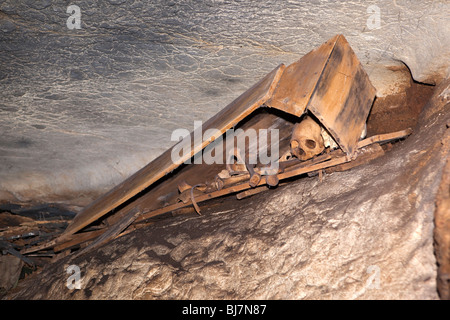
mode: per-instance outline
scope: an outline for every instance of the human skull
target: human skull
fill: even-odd
[[[321,133],[321,126],[309,116],[305,116],[303,120],[298,123],[294,126],[290,144],[291,153],[299,159],[303,161],[311,158],[321,153],[324,149],[324,142]]]

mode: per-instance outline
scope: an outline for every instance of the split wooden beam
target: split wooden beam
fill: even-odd
[[[371,144],[375,143],[379,143],[381,144],[396,140],[402,139],[407,137],[412,133],[412,129],[408,127],[408,129],[390,133],[376,135],[365,139],[358,142],[357,147],[358,145],[358,149],[360,149]]]
[[[141,212],[140,208],[135,208],[128,213],[123,219],[113,226],[109,228],[100,236],[84,249],[79,251],[74,257],[77,257],[88,252],[97,248],[113,239],[117,236],[129,226],[137,217]]]

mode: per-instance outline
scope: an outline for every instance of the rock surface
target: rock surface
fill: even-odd
[[[178,217],[135,231],[85,255],[73,259],[69,256],[53,264],[21,283],[17,291],[7,298],[44,299],[331,299],[436,299],[436,262],[433,252],[433,218],[436,196],[450,148],[449,127],[450,120],[449,103],[450,81],[438,88],[430,102],[422,113],[414,133],[404,141],[396,143],[384,156],[362,166],[346,171],[327,174],[321,183],[317,177],[304,177],[287,185],[239,202],[238,208],[205,211],[203,216]],[[66,285],[70,279],[66,271],[71,264],[80,267],[81,288],[69,290]]]
[[[81,15],[80,29],[68,29],[67,22],[73,11],[67,13],[68,1],[0,0],[0,201],[70,201],[83,206],[146,164],[174,143],[170,138],[173,130],[179,128],[193,129],[193,120],[207,120],[280,63],[289,64],[338,33],[344,34],[366,69],[380,96],[392,92],[392,73],[383,67],[405,62],[416,81],[434,83],[449,76],[450,33],[448,21],[450,6],[447,1],[377,1],[375,6],[363,1],[348,1],[344,3],[333,1],[269,1],[247,2],[214,0],[192,1],[139,0],[107,1],[77,1]]]
[[[23,264],[22,260],[14,256],[10,255],[0,255],[0,294],[4,294],[15,286],[16,286],[19,279]]]

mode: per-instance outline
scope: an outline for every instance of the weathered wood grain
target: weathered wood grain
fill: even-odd
[[[376,90],[372,85],[368,77],[355,54],[345,38],[342,34],[338,38],[328,61],[325,67],[307,108],[315,115],[323,126],[328,130],[345,153],[352,155],[357,149],[357,144],[363,131],[368,116],[375,96]]]
[[[313,94],[324,69],[331,54],[340,35],[336,35],[316,49],[311,51],[296,62],[288,66],[282,76],[272,97],[268,102],[267,105],[297,116],[301,116],[305,111]]]

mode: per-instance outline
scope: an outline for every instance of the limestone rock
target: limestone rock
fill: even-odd
[[[18,258],[14,256],[10,255],[0,255],[0,294],[3,294],[17,285],[21,272],[23,266],[23,262]]]

